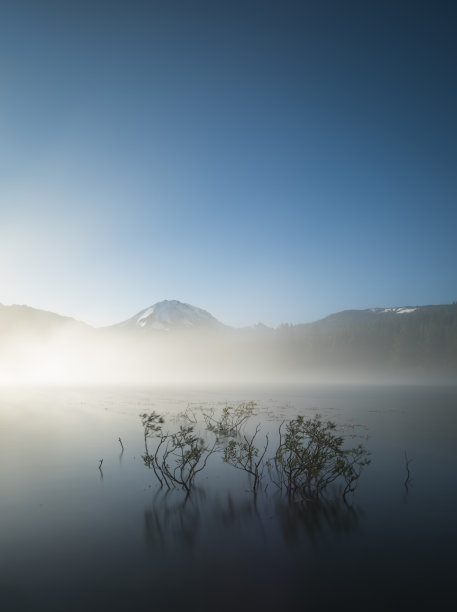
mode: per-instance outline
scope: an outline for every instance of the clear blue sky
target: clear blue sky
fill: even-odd
[[[164,298],[177,299],[205,308],[226,324],[243,325],[261,321],[270,325],[310,321],[342,309],[451,302],[457,299],[457,41],[457,3],[441,1],[235,1],[2,0],[0,8],[0,303],[23,303],[70,315],[96,325],[115,323]]]

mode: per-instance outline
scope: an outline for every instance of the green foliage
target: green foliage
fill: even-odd
[[[222,410],[220,414],[216,414],[215,409],[202,413],[208,430],[214,432],[216,435],[224,437],[235,436],[239,434],[242,428],[249,419],[253,416],[256,404],[253,401],[240,403],[238,406],[225,406]]]
[[[192,424],[180,425],[178,430],[171,433],[163,431],[164,418],[154,412],[141,414],[146,452],[143,458],[145,464],[153,470],[161,486],[170,488],[180,486],[189,494],[196,476],[204,469],[210,456],[217,451],[222,452],[224,462],[250,475],[253,493],[257,493],[266,468],[271,481],[291,499],[316,499],[333,483],[341,485],[343,497],[355,490],[363,467],[369,464],[368,453],[361,445],[353,448],[344,448],[344,438],[337,434],[335,425],[332,421],[323,422],[319,415],[308,419],[301,415],[279,426],[279,442],[273,457],[267,460],[266,455],[269,444],[268,434],[263,438],[264,442],[256,447],[256,440],[262,426],[258,424],[253,435],[239,432],[254,413],[255,402],[247,402],[234,407],[226,405],[219,414],[214,411],[202,413],[207,429],[216,435],[213,443],[210,447],[196,430],[196,417],[193,411],[188,421]],[[151,452],[148,447],[148,442],[152,438],[155,443]]]
[[[273,459],[269,464],[272,479],[279,488],[286,491],[289,496],[298,495],[314,499],[318,497],[325,488],[336,481],[341,481],[343,485],[343,497],[355,490],[362,468],[369,463],[367,451],[360,445],[354,448],[348,449],[343,448],[344,439],[335,433],[335,424],[330,421],[324,423],[318,414],[314,419],[305,419],[302,415],[288,422],[283,430],[284,422],[280,427],[279,432],[280,438],[279,445]]]
[[[162,416],[154,411],[148,413],[144,413],[140,414],[140,416],[144,430],[144,435],[145,439],[156,435],[162,431],[162,426],[165,422]]]
[[[153,470],[161,486],[173,487],[180,486],[190,494],[196,475],[203,470],[210,455],[214,452],[216,443],[210,448],[205,445],[204,439],[197,435],[193,425],[181,425],[175,433],[164,433],[162,426],[165,420],[155,412],[140,415],[144,429],[144,434],[146,446],[146,452],[143,458],[145,465]],[[156,438],[154,449],[150,452],[147,443],[147,438]]]

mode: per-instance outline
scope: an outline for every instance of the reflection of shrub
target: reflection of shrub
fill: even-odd
[[[283,430],[283,422],[279,429],[279,445],[273,459],[269,464],[272,479],[279,488],[286,491],[289,496],[298,495],[313,499],[318,498],[322,491],[332,483],[339,482],[343,484],[343,497],[355,490],[362,468],[369,463],[367,451],[360,445],[351,449],[343,449],[343,438],[335,434],[335,424],[329,421],[324,424],[318,414],[314,419],[306,419],[302,415],[288,422]]]

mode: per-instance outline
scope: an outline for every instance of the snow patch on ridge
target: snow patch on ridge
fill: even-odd
[[[419,309],[416,307],[392,307],[390,308],[374,308],[368,309],[372,312],[377,313],[386,313],[405,314],[413,312]]]

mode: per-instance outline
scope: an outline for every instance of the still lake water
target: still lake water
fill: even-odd
[[[366,610],[415,610],[426,605],[439,609],[453,602],[457,551],[457,388],[310,386],[302,388],[180,390],[152,389],[54,389],[2,390],[0,397],[0,607],[1,611],[55,611],[128,610],[143,607],[172,610],[299,610],[330,609],[340,606]],[[218,406],[250,400],[256,401],[264,427],[274,432],[282,419],[319,414],[334,421],[353,446],[361,441],[371,454],[371,463],[363,472],[350,509],[336,497],[319,506],[288,503],[272,489],[253,498],[247,478],[217,458],[197,477],[195,490],[187,501],[182,491],[160,491],[153,473],[143,464],[144,442],[139,413],[154,410],[165,415],[170,422],[188,405]],[[405,451],[410,461],[411,480],[406,488]],[[121,452],[119,435],[126,449]],[[103,457],[102,472],[97,468]]]

